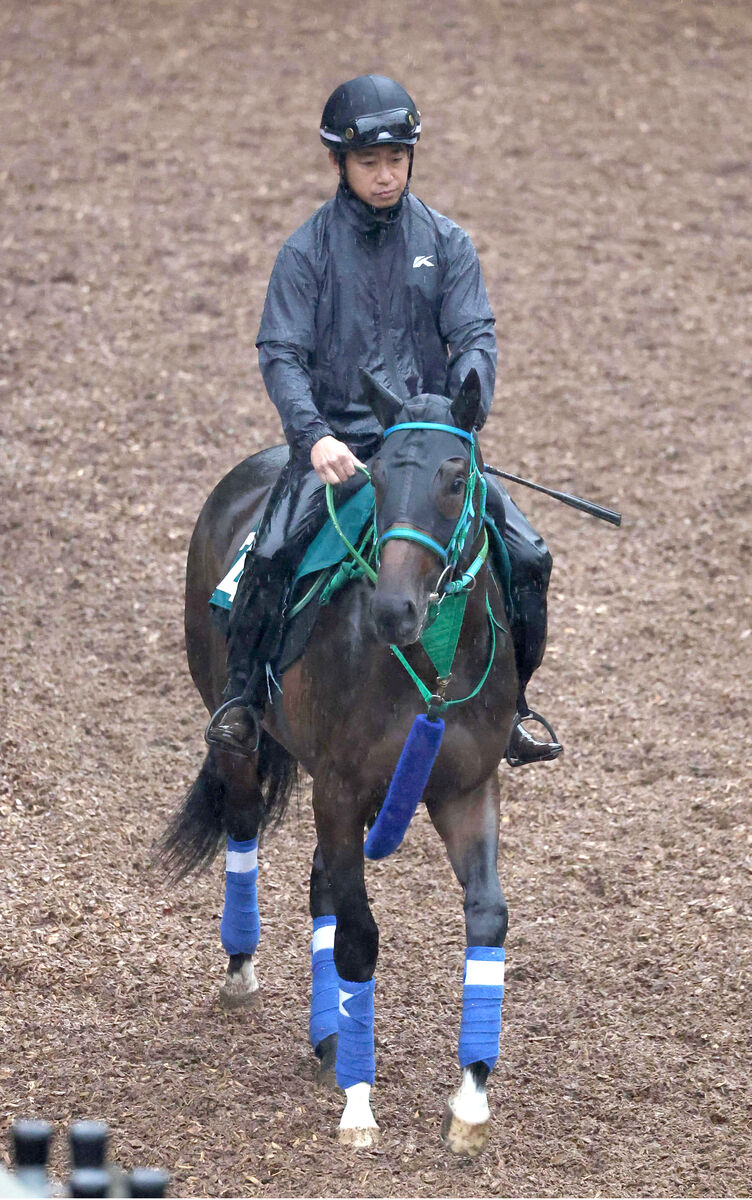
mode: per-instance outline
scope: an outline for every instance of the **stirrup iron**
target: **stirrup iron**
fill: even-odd
[[[550,723],[542,716],[533,710],[529,710],[523,717],[516,713],[510,732],[505,757],[510,766],[514,767],[528,765],[535,762],[551,761],[561,754],[563,747]],[[541,724],[549,734],[551,739],[548,749],[539,755],[528,758],[523,758],[510,752],[509,748],[515,729],[522,726],[526,720],[532,720]],[[528,737],[543,749],[546,743],[538,743],[527,730],[524,730]]]
[[[246,758],[253,758],[259,749],[261,734],[261,727],[259,719],[254,710],[246,705],[241,694],[224,702],[212,715],[204,731],[204,740],[211,747],[215,747]],[[221,718],[227,710],[234,707],[242,708],[253,725],[254,745],[245,744],[236,739],[227,731],[223,730],[221,726]]]

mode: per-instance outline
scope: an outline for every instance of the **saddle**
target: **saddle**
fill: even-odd
[[[329,517],[324,525],[311,541],[296,572],[277,667],[280,676],[302,655],[313,630],[321,606],[328,602],[331,595],[357,573],[354,564],[348,564],[349,550]],[[229,570],[216,587],[209,601],[220,627],[226,632],[229,614],[245,564],[246,554],[252,553],[256,532],[253,528],[243,541]],[[337,521],[342,532],[351,544],[357,544],[366,532],[373,518],[374,494],[371,484],[367,482],[337,510]],[[491,518],[486,516],[491,550],[491,566],[500,584],[508,616],[511,612],[509,555],[505,544]]]

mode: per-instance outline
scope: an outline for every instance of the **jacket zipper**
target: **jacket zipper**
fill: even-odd
[[[396,353],[389,318],[389,307],[387,283],[389,264],[389,257],[385,252],[386,246],[377,245],[375,249],[375,272],[377,283],[377,299],[383,355],[387,366],[392,390],[406,400],[405,388],[398,371]],[[386,231],[385,240],[392,231]]]

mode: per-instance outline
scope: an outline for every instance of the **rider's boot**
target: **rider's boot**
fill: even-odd
[[[265,664],[255,664],[250,678],[245,687],[241,689],[231,681],[225,689],[223,703],[212,716],[206,728],[204,736],[207,743],[243,757],[253,757],[259,748],[261,733],[261,724],[267,699]]]
[[[545,591],[534,588],[515,589],[514,600],[515,619],[512,630],[519,681],[517,713],[510,733],[506,750],[506,759],[512,767],[543,761],[549,761],[561,754],[563,748],[550,724],[541,716],[528,707],[525,697],[526,688],[530,678],[542,660],[546,641],[546,598]],[[528,721],[539,722],[549,735],[548,739],[537,739],[523,724]]]
[[[261,724],[268,699],[267,663],[273,662],[280,650],[289,575],[285,564],[251,557],[247,569],[243,572],[232,608],[228,644],[228,682],[223,693],[224,701],[212,716],[205,731],[206,743],[245,757],[253,757],[260,744]]]
[[[549,761],[557,757],[563,751],[563,745],[557,740],[553,727],[539,714],[528,708],[526,714],[516,713],[509,737],[506,752],[506,759],[511,766],[518,766],[541,761]],[[536,738],[524,727],[523,723],[528,720],[537,722],[543,726],[550,736],[550,740],[543,740]]]

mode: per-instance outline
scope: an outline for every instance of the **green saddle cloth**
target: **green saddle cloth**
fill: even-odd
[[[329,518],[326,523],[310,544],[296,573],[295,582],[310,574],[322,571],[341,562],[347,552],[345,544]],[[337,511],[337,518],[343,532],[352,544],[356,541],[372,513],[374,502],[374,490],[368,481],[363,487],[346,501]]]
[[[326,523],[310,544],[296,573],[294,583],[313,573],[317,573],[339,564],[347,553],[346,547],[328,517]],[[374,493],[370,483],[366,483],[361,489],[347,500],[338,511],[338,520],[345,534],[352,543],[358,538],[373,509]],[[227,574],[217,585],[210,599],[211,607],[230,611],[244,565],[246,553],[252,549],[255,538],[255,529],[251,529],[241,545]]]

